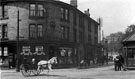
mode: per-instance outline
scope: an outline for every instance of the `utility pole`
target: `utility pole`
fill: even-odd
[[[17,53],[16,59],[17,57],[16,66],[16,71],[19,72],[20,71],[19,66],[19,10],[18,8],[17,15],[17,52],[16,55]]]

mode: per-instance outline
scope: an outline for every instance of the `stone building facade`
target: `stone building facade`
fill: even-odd
[[[1,46],[0,47],[0,54],[2,59],[5,60],[10,58],[15,62],[12,62],[14,67],[17,64],[21,64],[21,59],[20,59],[22,54],[23,55],[30,57],[28,58],[35,57],[40,60],[41,59],[49,59],[54,56],[58,56],[58,64],[60,67],[71,66],[77,66],[79,62],[83,59],[89,60],[97,62],[97,57],[98,59],[101,55],[100,49],[98,45],[98,30],[99,24],[88,15],[84,13],[77,9],[77,6],[75,6],[62,2],[55,0],[1,0],[0,9],[0,37],[1,41],[0,42]],[[19,60],[17,63],[18,58]],[[75,1],[77,0],[72,0]]]

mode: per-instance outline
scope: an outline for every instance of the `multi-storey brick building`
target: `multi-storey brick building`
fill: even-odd
[[[0,9],[0,40],[1,38],[0,45],[1,43],[0,50],[0,54],[3,59],[11,58],[14,62],[13,63],[15,67],[17,56],[19,59],[21,54],[22,55],[31,56],[31,54],[40,57],[40,59],[49,59],[54,56],[58,56],[58,64],[61,66],[67,65],[65,66],[71,65],[75,65],[83,59],[95,60],[97,55],[100,55],[100,52],[97,51],[98,47],[98,28],[99,24],[94,20],[90,17],[88,11],[84,13],[77,9],[77,0],[73,0],[71,1],[71,5],[69,4],[58,1],[52,0],[1,0]]]

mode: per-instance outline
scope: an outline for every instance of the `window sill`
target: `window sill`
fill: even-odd
[[[46,17],[44,16],[29,16],[29,19],[44,19]]]
[[[5,20],[9,19],[9,17],[1,17],[0,20]]]

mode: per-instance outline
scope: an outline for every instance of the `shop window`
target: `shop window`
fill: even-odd
[[[4,47],[4,56],[8,56],[8,48],[6,47]]]

